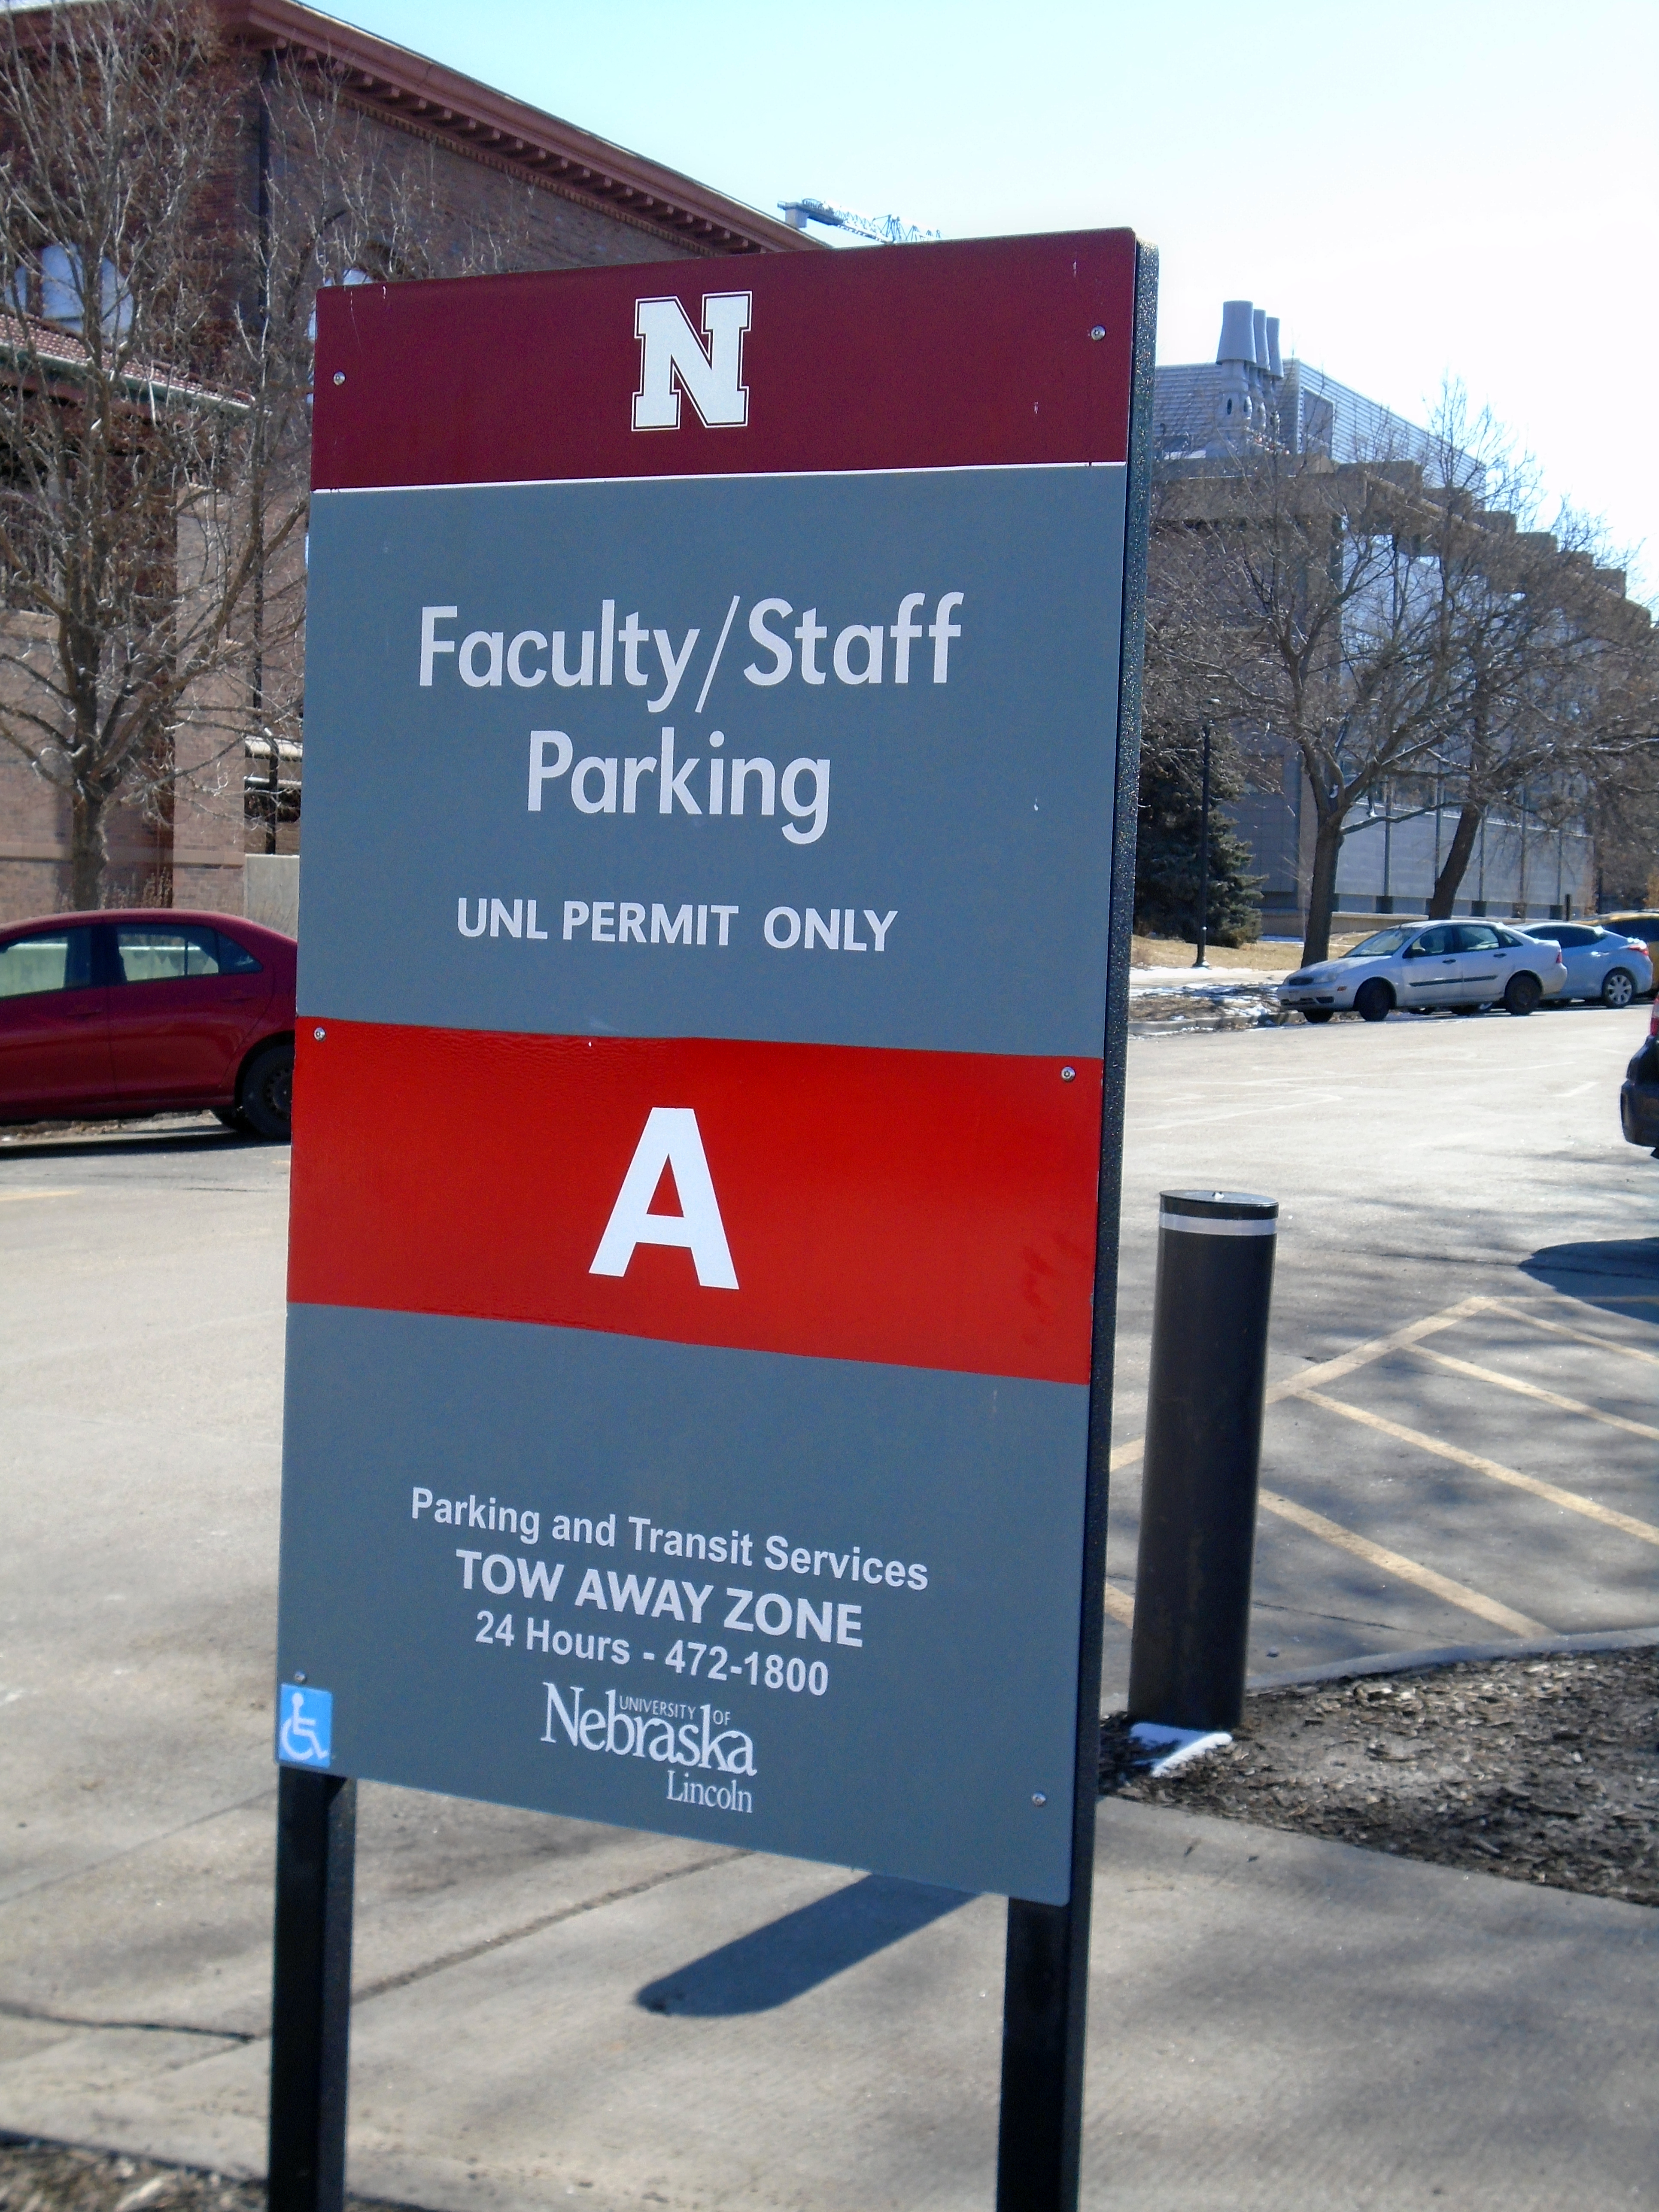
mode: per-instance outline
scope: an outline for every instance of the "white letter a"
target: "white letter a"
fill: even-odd
[[[690,1249],[700,1286],[737,1290],[738,1285],[694,1110],[659,1107],[652,1109],[589,1271],[596,1275],[625,1276],[637,1245],[648,1244]],[[672,1165],[683,1212],[677,1216],[655,1215],[647,1210],[665,1165]]]

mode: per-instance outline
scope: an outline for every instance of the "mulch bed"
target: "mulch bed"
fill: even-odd
[[[140,2160],[10,2136],[0,2136],[0,2212],[264,2212],[265,2191],[263,2182],[252,2184]]]
[[[264,2180],[251,2182],[149,2160],[74,2148],[0,2132],[0,2212],[266,2212],[266,2191]],[[370,2212],[374,2202],[348,2196],[346,2204]]]
[[[1251,1695],[1234,1741],[1164,1778],[1148,1776],[1121,1714],[1102,1723],[1102,1793],[1304,1832],[1425,1861],[1650,1905],[1659,1905],[1659,1649],[1460,1663],[1412,1674],[1297,1686]]]

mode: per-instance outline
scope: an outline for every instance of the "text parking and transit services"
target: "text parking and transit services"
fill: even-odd
[[[344,291],[321,301],[307,653],[307,881],[301,965],[280,1634],[281,1679],[328,1692],[333,1771],[1060,1903],[1070,1877],[1123,568],[1133,240],[1094,234],[935,249],[925,315],[890,254],[744,264],[740,292],[698,264]],[[974,359],[948,340],[958,316],[985,337]]]

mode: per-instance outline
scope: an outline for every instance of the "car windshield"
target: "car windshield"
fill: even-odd
[[[1397,927],[1376,933],[1349,949],[1343,957],[1368,958],[1383,957],[1399,951],[1413,933],[1409,927]]]

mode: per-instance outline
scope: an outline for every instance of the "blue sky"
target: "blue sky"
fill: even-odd
[[[601,6],[594,0],[337,0],[331,10],[763,208],[805,194],[959,236],[1127,222],[1162,248],[1160,359],[1212,359],[1223,296],[1248,296],[1282,318],[1286,349],[1419,421],[1449,372],[1536,453],[1550,491],[1602,515],[1616,546],[1647,542],[1642,588],[1659,593],[1659,413],[1649,394],[1659,367],[1659,7],[1653,1],[1397,0],[1386,9],[1288,0],[1188,0],[1180,7],[1038,0],[791,8],[740,0]]]

